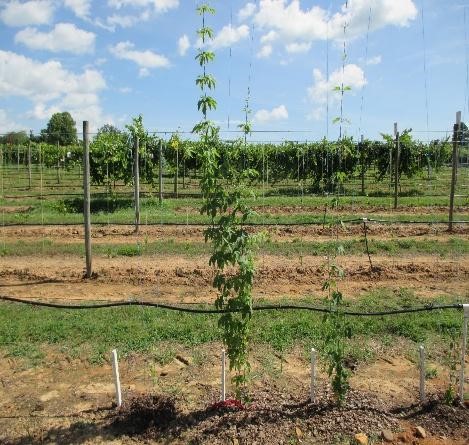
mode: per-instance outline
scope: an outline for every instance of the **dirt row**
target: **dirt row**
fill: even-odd
[[[104,226],[92,226],[92,237],[100,242],[106,242],[113,243],[124,242],[128,243],[169,239],[184,241],[203,241],[204,226],[179,225],[155,226],[141,225],[139,233],[135,235],[134,226],[120,226],[106,225]],[[277,225],[260,227],[252,226],[247,229],[253,232],[266,231],[273,241],[286,241],[293,240],[316,241],[329,240],[337,237],[341,239],[352,237],[363,236],[364,232],[363,224],[346,224],[332,228],[327,226],[315,225],[281,226]],[[448,233],[447,224],[382,224],[370,222],[367,225],[367,233],[371,238],[386,239],[397,237],[437,237],[444,240],[454,235],[469,237],[469,224],[461,225],[455,225],[452,233]],[[62,242],[83,242],[83,225],[59,226],[24,226],[0,227],[0,239],[9,242],[16,240],[30,241],[35,239],[40,240],[45,238]]]
[[[340,216],[345,213],[358,213],[366,215],[371,214],[392,215],[397,213],[400,214],[419,215],[423,214],[427,215],[432,214],[448,214],[448,206],[426,206],[404,205],[399,205],[397,209],[393,209],[393,198],[391,197],[388,205],[364,205],[358,202],[338,206],[333,208],[329,205],[284,205],[278,206],[270,204],[254,206],[251,209],[260,214],[277,215],[308,214],[316,213]],[[199,210],[193,206],[179,206],[174,209],[177,213],[186,214],[199,214]],[[454,211],[457,213],[465,214],[469,213],[469,205],[455,206]],[[262,201],[261,197],[258,201]]]
[[[94,279],[83,280],[84,262],[82,258],[57,255],[52,257],[29,257],[26,263],[24,258],[3,257],[0,272],[0,292],[7,295],[36,298],[79,299],[106,299],[117,300],[133,298],[179,302],[194,302],[213,301],[214,293],[212,286],[214,271],[208,265],[208,258],[198,257],[192,259],[174,256],[156,256],[124,258],[94,258],[93,269],[96,275]],[[373,256],[373,270],[369,265],[367,257],[362,255],[339,258],[338,263],[345,269],[345,278],[339,285],[347,297],[354,297],[382,287],[393,289],[406,288],[415,290],[416,294],[423,297],[446,295],[469,297],[469,261],[465,258],[454,260],[428,256],[395,259],[382,256]],[[291,258],[263,255],[258,259],[255,278],[254,296],[258,298],[277,299],[283,297],[321,296],[325,276],[324,267],[326,259],[322,257],[310,256]]]

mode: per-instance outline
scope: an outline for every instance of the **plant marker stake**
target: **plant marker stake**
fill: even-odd
[[[311,378],[310,395],[310,399],[312,403],[314,400],[315,387],[316,371],[316,351],[313,347],[311,350]]]
[[[462,344],[461,357],[461,364],[460,377],[459,388],[460,400],[462,404],[464,401],[464,390],[465,368],[465,357],[467,345],[467,339],[469,316],[469,304],[463,304],[464,315],[463,328]]]
[[[226,399],[226,386],[225,377],[226,371],[225,367],[226,361],[226,353],[224,349],[222,350],[221,359],[222,363],[221,364],[221,370],[222,368],[221,375],[221,400],[224,402]]]
[[[113,351],[112,349],[112,367],[114,379],[116,395],[117,407],[121,407],[122,403],[122,398],[120,380],[118,364],[117,351],[115,348]]]
[[[419,349],[420,361],[420,397],[421,403],[425,403],[426,399],[425,392],[425,353],[424,346],[420,345]]]

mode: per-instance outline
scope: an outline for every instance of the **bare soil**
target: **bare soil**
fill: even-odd
[[[84,281],[84,262],[83,258],[58,255],[53,257],[31,257],[26,260],[20,257],[3,257],[0,273],[0,290],[2,294],[21,297],[69,300],[119,300],[133,298],[177,302],[212,302],[215,294],[211,286],[214,274],[213,269],[209,267],[206,257],[185,258],[174,256],[152,256],[138,257],[94,258],[93,265],[96,278]],[[346,297],[355,297],[366,292],[383,287],[394,289],[406,288],[415,290],[417,295],[431,298],[437,295],[454,295],[469,296],[469,262],[466,258],[444,259],[434,256],[422,256],[396,259],[374,255],[372,271],[365,255],[341,257],[338,262],[344,267],[346,278],[339,284]],[[254,290],[254,298],[275,299],[285,297],[294,298],[324,294],[321,290],[325,278],[323,268],[326,258],[314,256],[291,258],[262,255],[258,260]]]
[[[171,239],[177,241],[202,241],[204,227],[195,225],[166,226],[156,225],[158,226],[141,225],[139,233],[135,235],[133,226],[120,226],[106,225],[92,227],[92,238],[100,242],[117,243],[123,243],[142,242],[145,238],[150,241]],[[275,225],[260,227],[247,227],[252,232],[266,231],[272,240],[281,241],[287,241],[297,239],[307,241],[318,241],[327,240],[337,236],[341,239],[351,237],[363,236],[363,224],[347,224],[333,229],[319,225],[307,225],[289,226]],[[382,224],[368,222],[367,227],[368,237],[383,239],[409,237],[438,237],[444,240],[454,235],[469,237],[469,225],[455,225],[452,233],[448,233],[447,224]],[[40,240],[45,238],[53,241],[83,243],[83,226],[79,225],[63,226],[38,226],[24,226],[0,227],[0,238],[10,242],[18,240]]]
[[[122,360],[120,365],[124,404],[119,411],[114,406],[114,390],[110,365],[92,366],[78,359],[65,361],[58,351],[49,350],[47,366],[23,370],[21,360],[2,358],[0,372],[0,443],[13,445],[43,443],[73,443],[88,444],[103,443],[126,444],[134,443],[261,444],[324,444],[349,442],[335,442],[341,437],[345,439],[364,432],[371,438],[377,438],[384,428],[395,433],[395,443],[464,445],[469,439],[469,412],[468,408],[444,406],[438,398],[445,386],[445,375],[427,382],[428,403],[420,406],[418,398],[418,370],[416,364],[401,356],[394,356],[357,369],[351,381],[352,389],[343,408],[337,407],[322,369],[319,374],[314,403],[309,402],[309,368],[306,360],[294,352],[285,356],[282,370],[278,359],[271,371],[265,369],[266,351],[253,351],[252,358],[254,380],[250,384],[250,402],[241,410],[213,406],[219,399],[219,345],[206,345],[201,347],[197,361],[193,351],[181,350],[178,355],[183,357],[186,364],[176,358],[165,366],[134,355]],[[424,440],[416,437],[416,426],[422,426],[429,436]],[[386,376],[387,385],[382,385],[384,379],[375,380],[377,375]]]

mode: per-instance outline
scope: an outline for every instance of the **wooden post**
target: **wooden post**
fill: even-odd
[[[364,137],[365,136],[361,135],[360,145],[361,161],[361,194],[364,195],[365,193],[365,167],[364,162],[365,164],[365,154],[364,149],[365,151],[364,142]]]
[[[461,129],[461,111],[456,112],[456,122],[453,128],[453,140],[452,163],[452,174],[450,194],[449,217],[449,223],[448,229],[451,233],[453,229],[454,200],[454,197],[457,178],[458,156],[458,148],[459,140],[458,142],[459,133]]]
[[[88,121],[83,121],[83,178],[84,200],[84,224],[85,244],[86,266],[86,278],[91,278],[92,274],[91,238],[91,229],[90,206],[90,174],[89,151],[90,142],[89,141],[89,125]]]
[[[57,183],[60,184],[60,144],[58,140],[57,143]]]
[[[138,233],[139,229],[140,221],[140,195],[139,160],[139,140],[137,136],[134,141],[134,194],[135,216],[135,233]]]
[[[29,185],[29,189],[31,189],[32,185],[32,172],[31,157],[32,159],[31,152],[31,145],[32,133],[32,129],[30,132],[28,147],[28,173]]]
[[[177,199],[178,196],[178,183],[179,165],[179,151],[177,147],[176,149],[176,167],[174,181],[174,194]]]
[[[159,145],[159,203],[162,204],[163,200],[163,152],[162,147],[163,143],[161,139],[160,138]]]
[[[394,132],[396,140],[396,150],[395,161],[394,184],[394,209],[397,209],[398,201],[398,196],[399,176],[400,146],[399,135],[399,131],[397,131],[397,123],[394,123]]]

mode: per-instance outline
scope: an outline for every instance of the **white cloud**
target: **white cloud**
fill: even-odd
[[[0,79],[0,97],[16,96],[28,99],[33,102],[33,109],[27,114],[31,117],[38,119],[48,119],[53,112],[62,111],[69,111],[76,120],[88,120],[97,126],[110,121],[109,117],[104,115],[100,105],[99,92],[107,87],[105,80],[98,71],[90,69],[85,70],[81,73],[74,73],[65,69],[60,62],[52,60],[45,62],[40,62],[12,52],[0,50],[0,71],[2,75]]]
[[[87,19],[89,17],[91,10],[91,0],[64,0],[64,6],[72,10],[76,16],[83,19]]]
[[[118,9],[129,6],[136,8],[146,8],[150,7],[154,9],[154,11],[164,13],[171,9],[177,8],[179,5],[179,0],[108,0],[108,6]]]
[[[276,107],[271,110],[262,109],[256,112],[254,118],[255,122],[265,123],[275,121],[284,120],[288,119],[288,113],[287,109],[284,104]]]
[[[247,38],[249,35],[249,27],[246,25],[242,25],[238,27],[233,27],[230,25],[226,25],[215,35],[213,40],[210,42],[210,46],[215,49],[220,48],[228,47],[242,40]],[[198,42],[200,45],[201,47],[201,42]]]
[[[132,88],[128,87],[121,87],[123,88],[119,88],[118,91],[123,94],[127,94],[132,92],[133,91]]]
[[[109,29],[114,31],[117,25],[123,28],[128,28],[133,26],[139,22],[140,20],[145,21],[144,17],[141,17],[133,15],[124,15],[114,14],[106,18],[106,21]]]
[[[74,24],[68,23],[59,23],[49,32],[42,32],[35,28],[26,28],[18,32],[15,37],[15,42],[23,44],[31,49],[38,50],[44,50],[54,52],[70,52],[76,54],[90,53],[94,51],[95,38],[95,34],[78,28]]]
[[[366,60],[366,65],[377,65],[381,63],[382,62],[382,58],[381,55],[379,55],[377,56],[372,57],[367,59],[369,60]]]
[[[258,59],[259,58],[268,58],[272,53],[273,49],[271,45],[269,44],[270,45],[263,45],[257,54]]]
[[[135,45],[129,41],[121,42],[110,48],[110,52],[118,59],[128,60],[132,61],[140,67],[139,74],[140,77],[145,77],[149,75],[151,68],[168,68],[170,64],[169,60],[164,56],[153,52],[149,50],[139,51],[134,49]]]
[[[309,51],[311,47],[312,44],[310,42],[298,43],[295,42],[288,44],[284,47],[288,53],[304,53]]]
[[[148,77],[150,74],[150,72],[148,68],[147,68],[144,67],[139,69],[139,77],[143,78],[144,77]]]
[[[180,56],[184,56],[190,47],[190,42],[188,36],[185,34],[179,38],[178,43],[178,52]]]
[[[149,21],[156,14],[160,14],[168,12],[169,10],[177,8],[179,5],[179,0],[108,0],[107,5],[117,10],[125,9],[127,12],[120,14],[113,14],[107,17],[104,23],[100,19],[95,20],[95,24],[100,27],[111,31],[115,31],[116,27],[128,28],[136,25],[141,22]],[[127,8],[140,9],[141,12],[136,11],[132,13],[129,13]]]
[[[4,134],[13,131],[19,131],[24,129],[24,127],[14,122],[9,118],[7,113],[4,109],[0,109],[0,134]]]
[[[271,30],[266,34],[262,36],[261,35],[260,41],[262,44],[271,43],[275,41],[278,37],[278,35],[275,31]]]
[[[340,68],[334,71],[330,75],[328,80],[319,69],[313,69],[313,85],[307,88],[307,92],[310,99],[318,106],[312,113],[312,118],[319,119],[328,100],[332,103],[338,103],[341,95],[340,91],[334,91],[335,88],[340,87],[343,83],[344,87],[350,87],[351,91],[346,94],[352,94],[364,87],[367,83],[363,70],[358,66],[354,64],[347,64],[344,69]]]
[[[7,26],[22,26],[48,24],[52,21],[54,10],[54,3],[50,0],[33,0],[25,2],[21,2],[14,0],[7,3],[4,8],[0,11],[0,18]]]
[[[334,14],[330,15],[327,10],[315,5],[308,9],[302,9],[299,0],[260,0],[258,11],[253,16],[254,23],[260,28],[269,32],[274,31],[286,46],[292,44],[303,45],[327,39],[342,39],[344,23],[347,24],[346,34],[347,38],[354,38],[367,33],[370,7],[370,0],[348,0],[348,7],[344,4],[339,11]],[[418,12],[413,0],[374,0],[372,8],[372,20],[371,31],[388,26],[395,26],[404,27],[417,17]]]
[[[251,2],[248,2],[244,7],[239,10],[238,15],[238,19],[241,21],[245,20],[250,17],[254,14],[257,8],[255,4]]]

